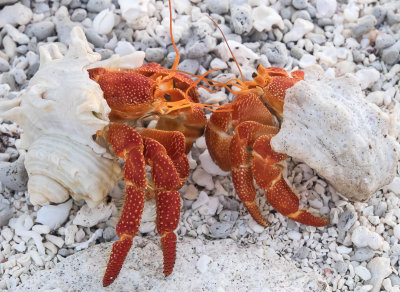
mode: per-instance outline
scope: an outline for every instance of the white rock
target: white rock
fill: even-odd
[[[32,228],[32,230],[37,232],[41,234],[48,234],[50,231],[51,230],[49,226],[45,225],[34,225]]]
[[[369,93],[366,98],[366,100],[377,105],[377,106],[381,106],[383,103],[384,98],[385,96],[385,92],[383,91],[376,91]]]
[[[149,17],[153,14],[155,10],[154,1],[148,0],[118,0],[121,10],[122,17],[126,20],[126,22],[136,29],[144,29],[149,22]]]
[[[209,197],[209,199],[205,205],[200,206],[199,211],[200,214],[206,216],[214,216],[220,204],[218,198],[216,197]]]
[[[44,266],[44,263],[41,257],[37,251],[35,250],[31,250],[30,249],[29,254],[34,262],[37,266]]]
[[[184,198],[190,200],[196,200],[199,196],[199,192],[197,188],[193,185],[191,184],[187,186],[183,195]]]
[[[114,13],[108,9],[106,9],[102,11],[94,18],[92,27],[97,33],[102,34],[107,34],[111,32],[114,26]]]
[[[21,256],[17,258],[17,263],[18,263],[24,267],[28,267],[30,265],[31,261],[31,255],[28,253],[24,254],[21,255]]]
[[[94,208],[90,208],[88,205],[84,205],[78,212],[76,216],[73,221],[73,224],[78,225],[85,227],[92,227],[98,224],[98,223],[107,221],[110,216],[111,216],[112,212],[112,208],[113,204],[109,203],[111,204],[106,205],[103,203]]]
[[[220,69],[226,69],[228,67],[226,63],[222,60],[218,58],[214,58],[211,62],[210,64],[210,68],[213,69],[217,68]]]
[[[94,242],[99,238],[102,236],[103,230],[104,229],[97,229],[90,237],[87,241],[81,243],[75,244],[74,245],[76,250],[79,251],[83,249],[87,249],[88,248],[90,243]],[[84,231],[80,229],[77,234],[79,233],[79,231]],[[81,240],[77,240],[78,242]]]
[[[319,18],[328,18],[333,16],[336,11],[337,5],[337,4],[336,0],[317,0],[316,3],[317,12],[316,16]]]
[[[16,54],[16,44],[13,40],[9,35],[5,35],[3,38],[3,45],[5,54],[10,58],[13,58]]]
[[[392,181],[395,175],[399,151],[399,145],[389,133],[389,121],[385,114],[375,106],[365,102],[361,88],[358,86],[359,82],[354,76],[348,75],[334,79],[327,79],[323,77],[323,71],[317,67],[306,70],[306,81],[298,82],[286,92],[283,114],[283,121],[280,132],[272,138],[271,143],[273,149],[277,152],[286,154],[306,163],[329,181],[334,188],[343,195],[350,199],[362,201],[367,199],[380,188]]]
[[[26,44],[29,42],[29,38],[26,34],[22,33],[10,24],[6,24],[4,27],[8,34],[16,43],[21,44]]]
[[[302,234],[296,231],[294,231],[292,230],[288,232],[287,235],[291,240],[295,241],[299,241],[301,239],[302,235]]]
[[[199,137],[198,139],[196,139],[195,143],[197,147],[203,149],[207,149],[207,146],[206,141],[204,136]]]
[[[347,247],[343,245],[341,245],[336,248],[336,249],[338,253],[342,255],[344,254],[348,254],[354,250],[350,247]]]
[[[265,31],[271,31],[274,25],[278,27],[282,30],[284,28],[284,24],[282,19],[281,17],[274,9],[261,4],[252,10],[253,26],[256,30],[260,32]]]
[[[201,255],[196,264],[196,268],[202,273],[204,273],[208,270],[208,266],[209,264],[212,260],[213,259],[206,255]]]
[[[369,247],[372,249],[377,250],[382,248],[383,242],[384,241],[382,237],[377,233],[370,230],[366,227],[364,226],[360,226],[355,229],[354,229],[352,234],[351,237],[352,242],[358,247]]]
[[[316,64],[316,57],[314,55],[308,54],[304,54],[299,61],[299,66],[302,68],[306,68]]]
[[[119,275],[110,289],[114,291],[132,291],[133,287],[139,291],[208,291],[224,291],[221,287],[228,287],[225,291],[249,291],[249,287],[254,291],[307,291],[309,287],[314,287],[313,291],[324,291],[327,284],[323,278],[311,269],[308,273],[302,271],[292,263],[279,256],[270,248],[251,244],[245,247],[241,247],[231,240],[202,241],[185,236],[177,244],[177,257],[173,273],[166,279],[161,279],[162,267],[162,253],[158,239],[152,240],[136,236],[134,240],[134,245],[130,250]],[[85,251],[77,253],[66,258],[52,269],[39,271],[28,279],[24,280],[15,291],[20,292],[30,290],[34,291],[60,288],[63,292],[68,290],[85,292],[98,291],[111,250],[112,242],[100,245],[96,245]],[[207,252],[207,256],[213,259],[208,265],[208,270],[203,275],[196,267],[199,257],[198,248]]]
[[[212,176],[203,169],[204,168],[199,167],[193,172],[192,177],[193,181],[197,184],[201,186],[206,187],[206,189],[210,190],[214,189],[214,184]]]
[[[68,245],[72,245],[75,241],[75,234],[77,233],[78,229],[77,225],[71,224],[65,228],[65,244]]]
[[[243,65],[258,59],[260,58],[258,54],[254,53],[253,51],[242,44],[233,40],[228,40],[228,43],[239,64]],[[222,43],[217,46],[216,51],[217,55],[225,62],[229,61],[232,57],[225,43]]]
[[[219,168],[213,161],[210,155],[208,150],[205,150],[199,157],[200,162],[203,169],[210,174],[214,176],[216,175],[227,176],[231,173],[230,172],[224,171]]]
[[[46,242],[44,242],[44,246],[48,251],[49,249],[50,253],[55,254],[57,254],[58,249],[57,248],[54,244],[48,241]]]
[[[121,56],[124,56],[129,55],[135,52],[136,50],[133,45],[129,42],[125,41],[118,41],[116,48],[114,49],[115,53]]]
[[[253,218],[250,218],[248,222],[248,226],[255,232],[258,233],[262,233],[265,229],[262,225],[258,224]]]
[[[19,25],[24,25],[28,23],[31,19],[33,14],[31,10],[31,9],[20,3],[17,3],[13,5],[5,6],[0,12],[0,28],[4,27],[7,24],[14,25],[18,24]]]
[[[14,244],[13,243],[12,248],[15,250],[21,253],[23,253],[26,249],[26,247],[25,242],[22,241],[18,244]]]
[[[337,49],[334,47],[328,46],[324,46],[321,51],[315,53],[316,57],[320,60],[319,64],[324,65],[330,66],[334,66],[337,62]]]
[[[283,39],[285,43],[293,41],[294,42],[300,40],[304,35],[313,30],[314,26],[315,25],[311,22],[301,18],[297,18],[295,21],[293,26],[291,30],[287,33],[285,35]]]
[[[155,230],[156,226],[155,222],[143,222],[145,223],[141,223],[139,227],[139,232],[143,233],[147,233],[151,232]]]
[[[365,267],[360,265],[356,267],[355,266],[354,272],[364,281],[366,281],[371,279],[371,274],[369,270]]]
[[[395,177],[391,183],[384,187],[385,192],[388,191],[390,191],[398,195],[400,195],[400,177]]]
[[[205,191],[201,191],[198,198],[192,205],[192,209],[194,210],[198,208],[203,205],[207,204],[208,203],[210,199]]]
[[[372,284],[373,286],[372,292],[379,292],[382,285],[383,280],[387,277],[392,273],[392,269],[390,264],[390,260],[389,258],[379,257],[375,257],[368,263],[367,267],[371,274],[371,278],[368,284]]]
[[[343,16],[344,14],[344,19],[348,22],[355,22],[358,20],[359,16],[359,11],[360,9],[355,2],[356,1],[350,0],[349,2],[344,9]]]
[[[48,233],[45,237],[47,240],[55,245],[59,248],[62,248],[64,244],[64,240],[60,237],[49,234]]]
[[[3,98],[8,95],[9,92],[11,88],[10,87],[8,84],[0,84],[0,97]],[[0,64],[4,61],[4,63],[7,65],[5,66],[9,66],[8,63],[8,62],[1,58],[0,59]],[[8,68],[6,71],[10,70],[9,69],[9,67]]]
[[[13,237],[13,231],[9,228],[8,227],[4,228],[1,232],[1,236],[7,241],[5,242],[9,242]]]
[[[78,244],[79,243],[83,240],[85,236],[85,232],[81,229],[80,229],[76,232],[75,236],[75,240]]]
[[[36,246],[38,251],[42,254],[45,254],[45,250],[42,242],[42,238],[38,232],[33,231],[29,231],[29,229],[33,226],[29,222],[27,227],[26,221],[32,221],[28,214],[24,214],[17,218],[17,219],[14,224],[10,223],[10,225],[15,231],[15,235],[17,235],[23,237],[32,238]]]
[[[359,70],[355,74],[355,76],[360,80],[361,84],[361,88],[364,89],[368,88],[373,85],[376,81],[378,81],[380,77],[380,73],[374,68],[367,68]]]
[[[72,200],[68,200],[67,202],[61,204],[55,205],[48,205],[41,207],[37,213],[37,215],[36,222],[45,225],[49,226],[52,230],[56,229],[64,223],[67,219],[69,215],[69,213],[72,207]]]
[[[400,224],[397,224],[393,229],[394,236],[398,239],[400,240]]]
[[[157,212],[156,208],[156,204],[155,200],[146,200],[144,204],[144,209],[142,214],[141,223],[141,224],[147,222],[155,222],[156,218],[156,212]]]

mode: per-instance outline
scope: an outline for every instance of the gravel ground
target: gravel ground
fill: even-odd
[[[218,22],[227,39],[235,42],[234,51],[246,79],[250,80],[258,64],[281,67],[290,71],[316,64],[320,64],[329,75],[339,76],[345,73],[352,73],[358,77],[367,100],[375,104],[384,112],[390,113],[400,101],[399,85],[400,73],[400,2],[392,0],[337,0],[221,0],[191,1],[175,1],[175,19],[174,34],[181,57],[180,69],[199,75],[212,68],[222,68],[210,75],[213,79],[224,80],[239,76],[235,65],[225,50],[222,35],[204,15],[209,15]],[[243,245],[267,245],[305,271],[314,270],[323,275],[333,291],[400,291],[399,263],[400,247],[400,178],[399,173],[392,183],[380,190],[366,202],[353,203],[340,196],[329,184],[307,165],[293,159],[288,160],[287,179],[301,195],[301,202],[331,217],[330,226],[317,228],[294,223],[269,207],[261,189],[258,193],[257,202],[271,225],[265,229],[252,219],[234,191],[230,174],[221,171],[212,162],[207,150],[204,138],[199,137],[189,155],[192,172],[185,186],[180,190],[183,200],[180,224],[176,234],[181,238],[186,236],[210,240],[230,238]],[[147,62],[157,62],[168,68],[172,66],[175,54],[169,38],[168,4],[163,1],[59,0],[49,1],[45,0],[29,1],[0,0],[0,99],[13,99],[28,83],[39,67],[39,45],[46,43],[56,43],[62,52],[66,51],[70,31],[75,24],[81,26],[94,50],[107,60],[114,53],[125,55],[137,50],[145,51]],[[62,259],[94,244],[116,240],[115,225],[124,183],[120,182],[109,195],[105,203],[91,211],[83,201],[68,201],[57,206],[32,206],[26,187],[27,176],[21,160],[26,153],[15,149],[20,140],[21,130],[16,124],[0,119],[0,275],[0,289],[11,290],[38,270],[51,268]],[[222,104],[232,100],[232,96],[223,91],[213,95],[201,90],[201,102]],[[142,220],[139,236],[154,237],[156,233],[154,222]],[[150,201],[145,212],[155,212]],[[136,12],[128,13],[130,7]]]

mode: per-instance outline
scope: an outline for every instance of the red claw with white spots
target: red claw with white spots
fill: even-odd
[[[238,196],[244,203],[255,221],[264,226],[268,225],[255,202],[256,192],[253,180],[262,188],[266,190],[265,195],[272,207],[282,214],[298,222],[315,226],[324,226],[329,223],[329,219],[311,214],[308,210],[299,209],[299,198],[287,184],[282,175],[282,167],[279,163],[287,158],[286,155],[277,153],[271,148],[270,139],[279,132],[279,121],[282,120],[283,107],[286,90],[291,87],[297,82],[304,79],[303,71],[293,71],[290,76],[284,69],[272,67],[267,69],[260,65],[257,70],[252,81],[246,81],[239,84],[241,91],[228,107],[231,111],[217,112],[213,113],[206,127],[205,133],[207,146],[213,160],[224,170],[231,170],[233,182]]]
[[[126,197],[122,213],[116,228],[116,232],[120,239],[114,243],[106,271],[103,280],[103,286],[108,286],[117,278],[129,250],[138,231],[146,197],[155,197],[157,209],[157,229],[161,237],[161,241],[164,258],[164,275],[169,275],[174,268],[176,249],[176,236],[174,232],[178,225],[181,205],[178,190],[185,182],[189,174],[189,164],[186,154],[190,149],[194,140],[202,135],[206,122],[205,114],[198,105],[198,94],[196,85],[193,80],[178,72],[164,68],[157,64],[149,63],[138,68],[130,70],[96,68],[88,70],[90,78],[99,84],[105,98],[111,109],[109,116],[111,124],[98,135],[103,136],[116,156],[125,159],[124,172],[124,177],[126,184]],[[148,116],[158,116],[158,122],[155,129],[136,129],[126,124]],[[151,178],[146,178],[145,165],[151,166]]]

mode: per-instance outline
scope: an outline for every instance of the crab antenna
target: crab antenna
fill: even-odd
[[[178,66],[180,60],[180,56],[174,40],[172,28],[172,9],[171,0],[169,0],[169,5],[170,23],[170,35],[172,43],[173,46],[176,53],[176,55],[173,66],[171,70],[176,70]]]
[[[237,66],[241,76],[242,80],[245,81],[245,79],[243,75],[240,67],[232,51],[224,34],[222,30],[216,22],[208,15],[206,15],[214,24],[218,29],[221,33],[224,40]]]

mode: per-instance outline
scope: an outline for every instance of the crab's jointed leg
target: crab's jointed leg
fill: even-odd
[[[103,281],[103,287],[108,286],[115,280],[119,273],[123,263],[132,244],[133,238],[138,231],[143,210],[145,197],[145,189],[147,184],[145,173],[145,161],[143,155],[143,143],[140,134],[133,129],[126,125],[112,123],[106,134],[106,138],[117,156],[125,159],[124,172],[124,178],[126,182],[126,197],[122,213],[119,221],[116,227],[116,232],[120,239],[114,243]]]
[[[180,196],[177,190],[181,185],[181,178],[166,150],[159,142],[151,138],[143,137],[144,147],[144,154],[147,164],[152,166],[151,174],[154,181],[157,209],[157,229],[160,235],[162,236],[161,241],[164,259],[164,275],[167,276],[172,272],[174,266],[176,254],[176,236],[174,232],[178,225],[179,221],[181,204],[180,203]]]
[[[288,217],[293,220],[301,223],[313,226],[324,226],[329,223],[329,219],[315,215],[304,209],[299,209],[299,199],[297,196],[287,184],[282,175],[282,168],[278,163],[286,159],[286,155],[278,153],[272,150],[270,143],[271,138],[275,135],[269,134],[261,136],[254,142],[252,156],[253,156],[252,169],[254,178],[259,187],[265,189],[265,194],[266,198],[273,208],[283,215]]]

